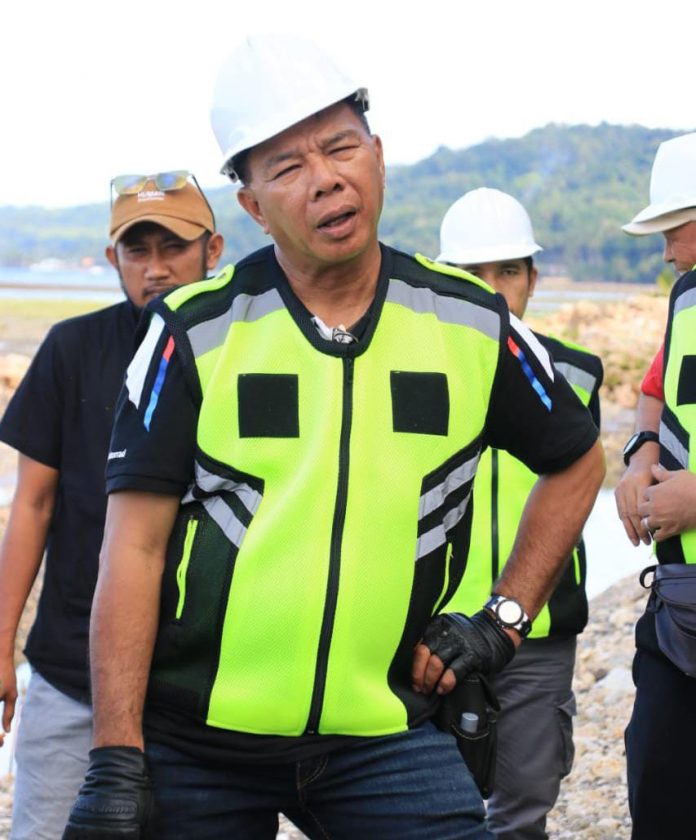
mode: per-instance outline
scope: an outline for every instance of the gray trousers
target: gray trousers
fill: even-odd
[[[489,827],[498,840],[546,840],[546,816],[555,803],[559,792],[561,779],[569,773],[573,762],[572,717],[576,711],[572,685],[576,646],[576,636],[565,639],[542,639],[523,642],[513,660],[493,681],[501,705],[495,787],[495,792],[488,802]]]
[[[92,708],[74,700],[53,687],[33,670],[23,706],[18,730],[15,756],[17,767],[14,795],[10,840],[60,840],[71,808],[86,772],[92,732]]]

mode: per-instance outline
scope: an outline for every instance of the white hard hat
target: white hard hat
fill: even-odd
[[[211,124],[224,158],[221,172],[236,180],[232,162],[236,155],[272,137],[317,112],[353,95],[365,110],[369,109],[367,89],[359,87],[340,70],[333,61],[313,43],[299,37],[270,34],[252,35],[226,59],[217,77],[211,110]]]
[[[451,205],[443,219],[440,232],[440,243],[441,253],[436,260],[461,265],[524,258],[543,250],[535,241],[531,221],[523,205],[510,195],[496,189],[480,188],[466,193]]]
[[[694,214],[685,214],[681,211],[696,207],[696,133],[691,133],[662,142],[658,148],[653,165],[650,184],[650,204],[636,215],[633,220],[622,228],[625,232],[635,235],[641,235],[669,230],[688,221]]]

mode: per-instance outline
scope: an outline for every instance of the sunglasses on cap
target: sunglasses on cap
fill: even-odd
[[[216,228],[215,217],[212,207],[194,175],[187,170],[176,170],[147,175],[137,174],[126,174],[114,177],[110,183],[110,192],[111,206],[113,210],[113,197],[114,191],[118,196],[135,195],[143,191],[147,183],[154,183],[155,187],[162,192],[175,191],[182,189],[187,183],[190,178],[203,198],[212,216],[214,229]]]

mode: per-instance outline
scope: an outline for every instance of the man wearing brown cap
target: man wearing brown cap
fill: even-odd
[[[117,270],[127,300],[111,307],[59,323],[47,335],[0,423],[0,439],[19,451],[18,486],[0,552],[0,701],[4,701],[1,729],[9,731],[17,696],[14,663],[15,637],[20,616],[46,550],[44,584],[36,618],[25,652],[33,670],[16,745],[17,773],[11,838],[41,840],[59,837],[86,767],[92,724],[89,702],[87,639],[91,603],[96,579],[105,513],[104,475],[115,403],[132,350],[140,312],[149,300],[172,288],[202,279],[216,264],[224,246],[207,199],[186,171],[148,176],[122,176],[111,182],[115,192],[106,257]]]

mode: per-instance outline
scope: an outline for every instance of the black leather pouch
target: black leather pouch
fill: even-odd
[[[459,681],[455,689],[451,693],[444,696],[433,719],[438,728],[453,735],[456,740],[458,748],[472,775],[484,799],[491,795],[494,785],[497,742],[497,725],[500,706],[492,688],[484,676],[476,672]],[[462,716],[466,713],[470,726],[462,727]]]
[[[661,564],[644,569],[640,576],[641,585],[651,590],[647,610],[654,613],[658,645],[663,654],[686,675],[696,678],[696,564]]]

